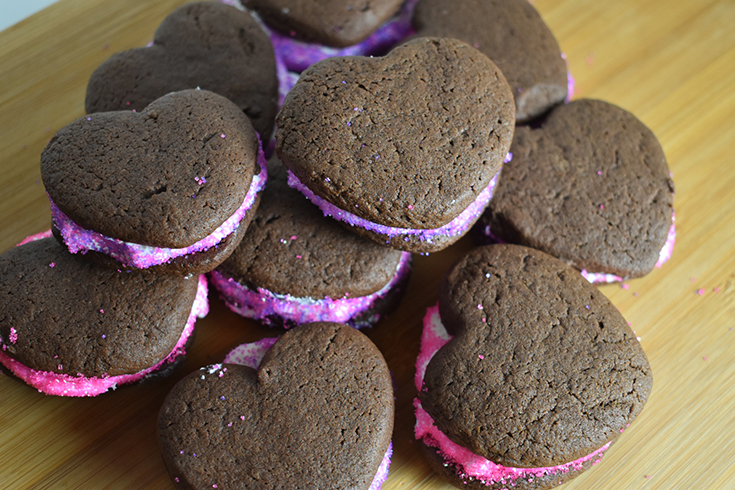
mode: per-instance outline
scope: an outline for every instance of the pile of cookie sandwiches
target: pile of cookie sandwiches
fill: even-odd
[[[54,134],[41,156],[41,173],[53,217],[52,230],[29,238],[0,256],[0,363],[4,371],[46,395],[92,397],[175,369],[190,344],[196,320],[207,315],[209,287],[235,314],[286,330],[284,335],[237,347],[220,362],[185,376],[170,392],[158,416],[161,454],[175,486],[188,489],[297,488],[379,489],[389,474],[395,406],[391,375],[381,352],[359,329],[374,326],[398,307],[410,275],[413,255],[439,252],[469,234],[477,245],[443,274],[436,305],[426,312],[416,368],[415,434],[435,472],[460,489],[544,489],[561,484],[596,464],[641,411],[653,385],[649,361],[624,317],[593,284],[639,278],[669,260],[674,244],[673,181],[660,145],[650,130],[629,112],[601,100],[572,99],[573,81],[554,36],[528,0],[249,0],[242,2],[197,2],[178,8],[161,23],[149,45],[113,55],[95,71],[88,83],[85,115]]]

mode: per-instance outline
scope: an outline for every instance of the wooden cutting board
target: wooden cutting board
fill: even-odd
[[[569,489],[735,489],[735,149],[735,2],[729,0],[618,0],[611,2],[575,0],[538,0],[534,3],[559,40],[578,84],[575,96],[605,99],[633,112],[657,134],[665,150],[678,189],[675,200],[678,239],[671,262],[644,278],[601,288],[630,321],[650,359],[656,382],[645,410],[597,466],[565,486]],[[61,127],[82,115],[86,82],[93,69],[114,52],[145,45],[164,16],[184,2],[179,0],[104,2],[100,0],[64,0],[0,33],[0,167],[3,185],[0,203],[0,252],[8,249],[28,235],[49,228],[50,214],[39,171],[39,155],[50,137]],[[277,333],[233,315],[215,298],[210,316],[198,323],[197,339],[184,366],[174,376],[90,399],[67,399],[45,396],[0,374],[0,488],[172,489],[157,448],[155,418],[165,394],[179,378],[205,364],[218,362],[231,347]],[[413,367],[425,308],[434,303],[440,278],[450,264],[473,245],[465,239],[448,250],[417,259],[407,295],[398,312],[367,333],[382,350],[395,377],[397,402],[394,460],[384,490],[451,489],[430,472],[412,436]]]

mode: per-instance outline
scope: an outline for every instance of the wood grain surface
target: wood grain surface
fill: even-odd
[[[634,113],[659,136],[675,178],[678,239],[672,260],[645,278],[601,288],[630,321],[650,359],[656,383],[645,410],[596,467],[564,486],[568,489],[735,489],[735,178],[735,3],[731,0],[538,0],[534,3],[562,45],[577,83],[576,97],[593,97],[612,102]],[[235,316],[215,298],[210,316],[198,323],[197,337],[185,365],[169,378],[122,389],[91,399],[67,399],[43,395],[0,374],[0,488],[172,489],[158,450],[155,434],[155,417],[166,393],[179,378],[205,364],[218,362],[231,347],[277,333]],[[100,0],[64,0],[0,33],[0,168],[3,187],[0,199],[0,252],[8,249],[28,235],[49,228],[50,214],[39,171],[39,155],[52,134],[82,114],[86,82],[93,69],[113,53],[146,44],[165,15],[184,2],[179,0],[104,2]],[[397,402],[394,460],[384,490],[451,489],[430,472],[412,436],[413,369],[425,307],[434,304],[440,278],[450,264],[473,245],[465,238],[447,251],[417,258],[407,296],[397,313],[367,333],[383,352],[395,377]]]

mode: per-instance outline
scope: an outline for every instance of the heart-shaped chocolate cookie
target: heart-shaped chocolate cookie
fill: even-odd
[[[358,43],[367,37],[400,9],[403,0],[246,0],[243,4],[259,13],[267,24],[281,31],[302,39],[336,47],[345,47]]]
[[[568,77],[566,65],[557,42],[552,33],[531,3],[527,0],[421,0],[415,10],[413,24],[418,36],[430,36],[455,38],[475,47],[493,60],[502,71],[512,89],[516,104],[516,120],[521,124],[546,112],[552,107],[564,101],[568,92]]]
[[[193,329],[195,316],[204,316],[207,310],[206,282],[191,278],[147,274],[139,271],[123,272],[99,266],[83,257],[70,254],[53,238],[49,237],[18,246],[2,254],[0,260],[0,363],[26,383],[48,394],[71,396],[94,396],[118,385],[136,381],[181,354]]]
[[[571,267],[543,252],[515,245],[492,245],[475,249],[454,264],[440,287],[438,316],[430,322],[443,326],[446,345],[427,353],[428,343],[421,345],[425,375],[418,398],[439,432],[423,440],[448,457],[447,466],[474,463],[472,479],[484,480],[488,486],[493,478],[547,478],[552,485],[599,457],[642,410],[652,386],[651,368],[636,336],[610,301]],[[497,488],[515,486],[509,479]],[[464,454],[451,445],[464,447]],[[450,442],[440,446],[442,437]],[[482,458],[490,461],[480,466]]]
[[[226,97],[239,106],[252,121],[254,127],[264,141],[269,141],[278,107],[278,85],[274,51],[267,34],[249,14],[219,2],[199,2],[185,5],[167,16],[157,30],[151,46],[117,53],[96,69],[88,83],[85,106],[88,113],[122,110],[141,110],[154,100],[171,92],[199,88],[215,92]]]
[[[381,353],[363,334],[342,324],[312,323],[289,331],[268,350],[257,371],[249,367],[233,364],[211,366],[190,375],[177,384],[169,394],[159,414],[159,438],[164,461],[173,480],[183,488],[212,489],[338,488],[345,490],[368,490],[389,446],[393,424],[394,406],[390,375]]]
[[[514,159],[502,169],[495,194],[480,222],[489,233],[503,241],[525,245],[545,251],[586,272],[613,275],[620,279],[644,276],[656,266],[672,229],[674,184],[662,149],[654,134],[632,114],[611,104],[599,100],[581,99],[555,108],[539,128],[518,127],[511,150]]]
[[[145,245],[176,248],[188,246],[212,232],[238,210],[244,201],[254,175],[260,171],[257,161],[259,144],[250,122],[236,106],[223,97],[207,91],[189,90],[170,94],[157,100],[141,112],[121,111],[95,114],[81,118],[61,129],[48,144],[41,157],[41,174],[48,195],[58,208],[80,226],[128,242]]]
[[[473,48],[457,40],[422,38],[400,46],[383,58],[351,57],[326,59],[305,71],[287,97],[277,122],[277,152],[282,161],[308,190],[337,208],[377,226],[376,232],[364,234],[384,244],[391,232],[382,228],[392,227],[402,237],[390,245],[397,247],[426,231],[448,226],[485,193],[507,154],[514,129],[514,106],[510,90],[502,74],[488,58]],[[432,251],[431,240],[446,246],[461,235],[452,230],[443,236],[429,239],[415,251]]]

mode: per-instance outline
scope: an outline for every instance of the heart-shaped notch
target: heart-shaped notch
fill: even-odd
[[[393,393],[388,367],[378,349],[361,333],[345,325],[332,323],[312,323],[287,332],[268,350],[257,371],[249,367],[233,364],[210,366],[192,374],[177,384],[169,394],[159,414],[159,438],[165,463],[173,480],[185,488],[204,489],[246,488],[251,489],[304,488],[331,488],[367,490],[380,466],[389,444],[393,426],[394,408]]]
[[[217,2],[196,2],[182,6],[167,16],[157,30],[153,42],[149,47],[132,49],[114,55],[96,69],[88,83],[85,104],[86,112],[91,113],[119,110],[143,110],[148,104],[170,92],[199,88],[217,93],[231,100],[250,118],[255,129],[265,141],[269,141],[278,107],[278,84],[274,51],[267,34],[252,16],[233,7]]]

